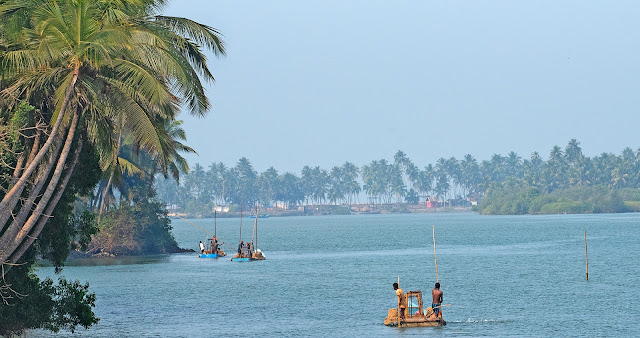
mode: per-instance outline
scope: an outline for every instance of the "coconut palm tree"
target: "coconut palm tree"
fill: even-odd
[[[276,200],[276,192],[278,184],[278,177],[279,175],[276,169],[270,166],[265,172],[261,173],[258,179],[258,193],[260,197],[260,200],[263,205],[269,205]]]
[[[2,80],[0,95],[4,107],[11,109],[22,101],[32,102],[37,109],[41,122],[38,128],[39,142],[33,141],[27,159],[22,163],[13,185],[7,186],[0,205],[0,262],[17,261],[22,254],[13,255],[19,246],[38,236],[46,220],[42,216],[45,211],[55,207],[57,193],[65,190],[65,179],[73,170],[76,162],[68,155],[79,152],[82,141],[76,133],[79,125],[83,139],[92,143],[101,154],[115,151],[113,134],[118,135],[118,120],[130,133],[136,146],[163,160],[159,165],[169,170],[171,143],[163,143],[162,128],[167,121],[172,121],[183,103],[194,115],[204,115],[210,106],[200,79],[213,80],[200,46],[210,49],[216,54],[224,54],[224,46],[216,29],[182,18],[167,17],[157,14],[164,1],[144,0],[119,1],[81,0],[8,0],[0,2],[0,36],[0,72]],[[27,203],[17,206],[20,197],[26,197]],[[12,213],[17,216],[8,221]]]
[[[343,175],[343,183],[346,195],[348,205],[351,205],[354,197],[357,198],[357,195],[361,192],[361,187],[357,180],[359,174],[359,170],[357,166],[350,162],[345,162],[341,168],[341,171]]]

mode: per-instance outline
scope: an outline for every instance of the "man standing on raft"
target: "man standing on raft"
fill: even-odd
[[[443,299],[443,293],[440,289],[440,283],[438,282],[434,284],[436,285],[432,291],[432,308],[436,317],[441,317],[441,307]]]
[[[407,306],[407,301],[406,296],[401,288],[400,289],[398,283],[393,283],[393,287],[396,292],[396,294],[398,298],[398,302],[399,314],[400,320],[404,320],[406,310]]]

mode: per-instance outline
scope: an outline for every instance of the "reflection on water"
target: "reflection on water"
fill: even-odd
[[[171,256],[167,254],[161,255],[137,256],[130,256],[124,257],[120,256],[112,257],[78,258],[71,259],[66,262],[65,266],[68,267],[95,266],[124,265],[153,264],[166,262],[171,260]],[[42,267],[52,266],[46,262],[41,262]]]

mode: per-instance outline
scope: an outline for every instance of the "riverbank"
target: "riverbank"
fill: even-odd
[[[369,204],[353,204],[349,206],[343,205],[313,205],[301,206],[290,209],[268,208],[259,210],[261,215],[267,214],[271,217],[310,216],[341,215],[380,214],[406,214],[415,213],[420,214],[424,213],[461,212],[473,212],[471,207],[462,207],[458,206],[446,207],[428,207],[424,204],[412,205],[404,203],[396,203],[394,204],[371,205]],[[214,211],[202,213],[189,213],[171,212],[167,215],[172,219],[181,218],[214,218]],[[241,214],[239,211],[218,212],[215,217],[222,218],[229,218],[248,217],[253,214],[245,212]]]

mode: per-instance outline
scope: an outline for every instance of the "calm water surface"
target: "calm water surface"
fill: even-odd
[[[78,261],[69,263],[62,273],[66,278],[89,282],[97,297],[96,313],[102,321],[88,330],[80,329],[75,335],[92,337],[143,336],[178,337],[244,336],[249,337],[290,337],[501,336],[637,336],[640,331],[639,214],[523,216],[482,216],[470,213],[459,214],[441,213],[437,214],[378,215],[270,218],[259,220],[258,246],[265,254],[267,261],[241,263],[223,259],[200,259],[193,253],[136,258]],[[439,277],[447,306],[442,313],[449,324],[442,328],[389,328],[382,324],[388,309],[395,306],[396,300],[391,284],[399,277],[403,290],[423,290],[429,296],[436,278],[431,225],[435,225]],[[206,235],[196,227],[182,220],[173,220],[173,233],[181,247],[194,248]],[[239,240],[239,219],[217,219],[217,236],[235,248]],[[588,236],[589,281],[585,281],[584,229]],[[250,238],[253,221],[243,218],[243,241]],[[213,233],[213,218],[191,221]],[[54,276],[52,267],[38,269],[39,276]],[[28,336],[49,335],[43,331],[31,331]]]

